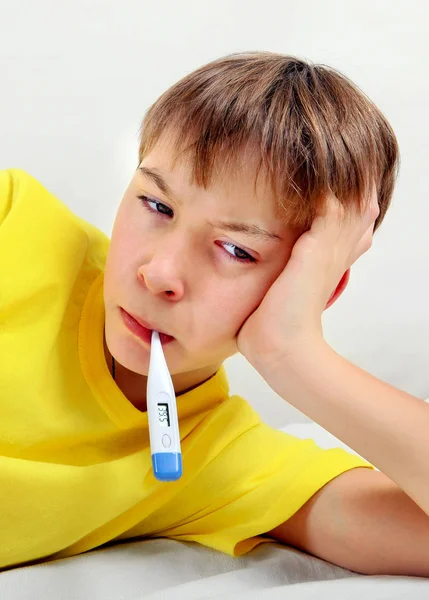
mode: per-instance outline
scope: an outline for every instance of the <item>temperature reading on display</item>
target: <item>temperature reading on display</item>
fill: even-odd
[[[158,412],[158,420],[160,425],[162,426],[169,427],[170,423],[169,408],[167,403],[159,403],[157,404]]]

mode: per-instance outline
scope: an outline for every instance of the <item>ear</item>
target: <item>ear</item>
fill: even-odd
[[[325,307],[325,310],[331,306],[341,295],[346,288],[350,278],[350,267],[344,274],[341,279],[333,293],[331,295]]]

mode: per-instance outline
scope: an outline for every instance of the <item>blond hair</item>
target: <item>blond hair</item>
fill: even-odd
[[[308,228],[328,192],[333,192],[346,207],[367,198],[371,185],[375,182],[380,209],[376,227],[381,223],[391,200],[399,164],[399,152],[396,137],[386,118],[370,99],[342,73],[328,66],[316,64],[291,56],[267,52],[250,52],[229,55],[209,63],[186,76],[166,91],[147,111],[140,129],[139,164],[150,151],[164,132],[174,133],[174,147],[178,153],[186,152],[192,168],[192,179],[198,185],[206,187],[210,184],[214,167],[231,167],[240,157],[240,150],[251,141],[257,149],[259,161],[258,173],[263,168],[273,188],[281,214],[294,226]]]

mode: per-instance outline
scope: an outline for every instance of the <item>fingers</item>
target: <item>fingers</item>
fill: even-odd
[[[375,184],[373,184],[367,201],[361,206],[356,202],[345,207],[333,193],[327,195],[323,211],[317,216],[324,221],[325,227],[341,225],[350,231],[356,230],[357,240],[361,238],[371,226],[374,227],[376,220],[380,213],[377,190]]]
[[[380,210],[377,191],[375,183],[373,183],[370,193],[368,202],[363,205],[363,216],[370,227],[371,223],[374,226],[376,220],[380,214]]]
[[[375,185],[373,185],[367,201],[360,207],[358,203],[344,207],[334,194],[328,194],[323,210],[313,221],[312,232],[325,246],[334,244],[341,249],[341,253],[348,256],[347,264],[348,268],[362,255],[370,249],[372,245],[374,225],[380,211],[378,203],[378,198]]]
[[[370,226],[355,246],[351,254],[349,264],[350,262],[350,266],[359,258],[364,254],[372,247],[373,237],[373,232],[374,224],[371,224]]]

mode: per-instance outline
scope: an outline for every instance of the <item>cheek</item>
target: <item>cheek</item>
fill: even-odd
[[[288,261],[290,254],[289,249],[283,256],[281,255],[270,263],[265,268],[250,274],[248,278],[239,278],[231,284],[227,286],[225,284],[213,291],[212,298],[209,311],[207,313],[208,322],[215,323],[217,319],[219,323],[222,322],[230,335],[235,335],[249,316],[258,308],[271,286],[283,270]],[[216,315],[216,319],[212,318]]]
[[[105,291],[108,297],[117,293],[118,289],[118,285],[125,285],[130,276],[130,257],[136,256],[138,250],[136,241],[138,238],[129,225],[129,221],[121,217],[120,210],[117,215],[112,233],[105,269],[104,282]]]
[[[270,282],[250,277],[248,281],[244,278],[237,278],[236,282],[231,282],[214,285],[205,294],[206,301],[201,309],[200,321],[203,325],[202,329],[206,340],[209,335],[213,338],[233,338],[244,322],[259,305],[270,286]]]
[[[111,238],[114,245],[118,247],[128,243],[130,240],[134,239],[137,233],[136,228],[136,219],[125,202],[121,204],[121,205],[116,216]]]

